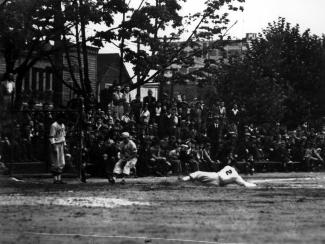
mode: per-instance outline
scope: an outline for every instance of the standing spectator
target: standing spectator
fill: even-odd
[[[124,112],[124,104],[123,93],[121,91],[121,86],[116,86],[115,90],[113,94],[113,113],[115,113],[116,118],[118,118],[120,120]]]
[[[148,109],[150,113],[151,117],[150,122],[151,123],[153,122],[155,118],[154,119],[155,111],[156,99],[157,98],[153,97],[153,93],[152,90],[149,89],[148,92],[148,96],[144,97],[143,102],[143,104],[147,104],[148,105]]]
[[[195,124],[195,128],[198,130],[201,129],[202,117],[202,109],[201,104],[202,103],[198,102],[195,104],[195,108],[194,106],[192,114],[192,119],[193,119]]]
[[[225,105],[223,101],[222,100],[219,104],[218,109],[219,114],[222,119],[225,119],[226,117],[226,109]]]
[[[153,122],[158,123],[160,122],[160,117],[162,112],[162,108],[161,103],[162,102],[158,101],[155,108],[155,121]]]
[[[124,105],[124,111],[128,111],[130,110],[130,106],[132,99],[131,100],[130,88],[129,86],[125,86],[122,97],[123,97]]]
[[[133,115],[133,117],[136,123],[139,123],[140,121],[140,115],[142,107],[142,103],[140,99],[140,96],[141,95],[137,94],[135,99],[133,101],[132,99],[131,106],[131,112]]]
[[[142,127],[142,130],[145,131],[147,130],[149,123],[151,115],[151,113],[148,108],[148,104],[145,103],[143,108],[140,114],[140,119]]]
[[[59,113],[57,116],[56,120],[52,123],[50,130],[50,140],[51,148],[50,152],[51,162],[51,168],[54,178],[54,184],[64,184],[64,183],[61,178],[62,172],[65,165],[65,160],[64,147],[66,144],[65,137],[66,135],[65,126],[63,123],[63,114]]]
[[[177,130],[179,123],[179,118],[177,112],[177,108],[175,107],[173,107],[171,111],[171,115],[170,119],[171,127],[170,136],[176,136],[177,132]]]
[[[237,124],[239,121],[239,112],[240,112],[238,108],[238,105],[236,104],[235,103],[230,111],[229,116],[230,118],[229,119],[233,122]]]
[[[35,135],[34,125],[34,121],[30,120],[29,123],[24,126],[22,131],[22,135],[23,141],[22,139],[22,144],[24,151],[24,158],[25,160],[34,161],[35,159],[33,153],[32,142],[33,138]]]
[[[215,117],[213,122],[208,125],[207,131],[207,135],[211,144],[211,155],[213,159],[216,159],[218,152],[221,139],[222,129],[222,127],[220,123],[218,118]]]

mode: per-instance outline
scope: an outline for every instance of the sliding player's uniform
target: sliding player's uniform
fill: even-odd
[[[198,181],[206,184],[218,186],[223,186],[228,184],[232,184],[232,183],[247,187],[255,187],[257,186],[253,183],[248,182],[243,179],[232,166],[225,166],[223,169],[217,172],[208,172],[198,171],[194,172],[183,178],[183,181],[187,181],[191,180],[194,181]]]

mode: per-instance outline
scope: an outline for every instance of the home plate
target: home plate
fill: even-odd
[[[116,198],[92,197],[57,197],[35,196],[29,196],[13,195],[8,196],[0,196],[0,206],[26,205],[32,206],[43,205],[66,206],[78,207],[107,208],[113,208],[121,206],[142,205],[149,205],[149,202],[130,201],[126,199]]]

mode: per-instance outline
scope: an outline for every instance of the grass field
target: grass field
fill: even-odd
[[[86,185],[70,179],[69,184],[60,186],[51,184],[50,179],[26,179],[22,182],[16,182],[2,177],[0,181],[0,243],[114,243],[124,244],[145,243],[325,243],[325,173],[272,173],[268,174],[257,174],[247,178],[259,184],[257,189],[247,189],[232,185],[219,188],[180,182],[175,177],[161,178],[146,178],[130,179],[126,185],[117,184],[109,186],[104,180],[92,179]]]

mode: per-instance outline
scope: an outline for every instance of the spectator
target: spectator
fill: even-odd
[[[152,90],[149,89],[148,92],[148,96],[144,97],[143,102],[145,104],[147,104],[148,108],[149,111],[151,116],[150,123],[152,123],[154,121],[155,117],[155,113],[156,99],[157,98],[153,97],[153,93]]]
[[[133,114],[135,122],[138,123],[140,123],[140,115],[142,107],[143,106],[141,100],[140,101],[140,96],[141,95],[137,94],[135,99],[133,101],[132,99],[131,106],[131,113]]]
[[[121,86],[116,86],[113,95],[113,111],[115,114],[116,118],[120,120],[124,112],[124,107],[125,101],[123,97],[123,93],[121,91]]]

